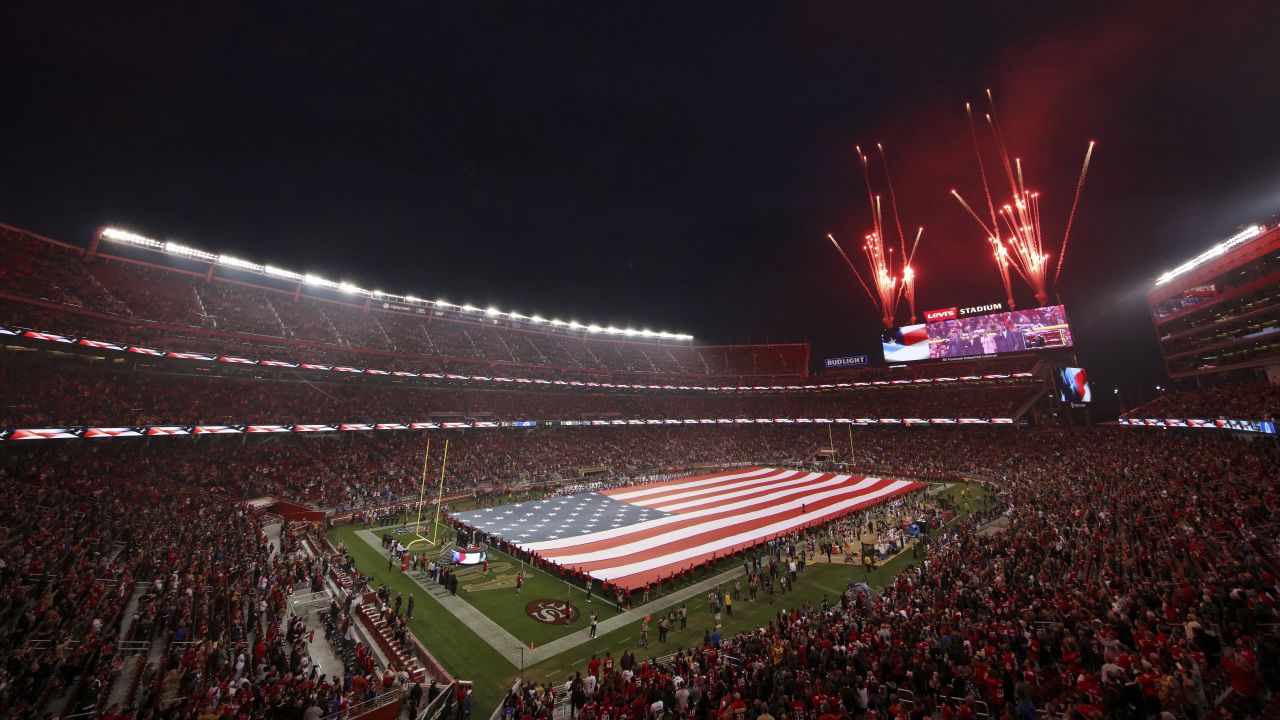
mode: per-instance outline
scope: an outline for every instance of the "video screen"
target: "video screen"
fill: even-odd
[[[886,361],[891,363],[935,359],[961,358],[1012,353],[1073,346],[1073,341],[1065,309],[1062,305],[986,314],[889,329],[882,335],[882,349]]]
[[[1158,319],[1162,319],[1209,300],[1213,300],[1218,294],[1217,284],[1209,283],[1196,286],[1189,288],[1178,295],[1155,304],[1151,306],[1151,312]]]
[[[1057,383],[1061,402],[1080,403],[1092,402],[1091,390],[1084,368],[1066,367],[1057,371]]]
[[[925,323],[884,330],[882,337],[882,349],[886,361],[890,363],[924,360],[929,358],[928,336]]]

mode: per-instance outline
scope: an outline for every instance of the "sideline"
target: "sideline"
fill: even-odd
[[[462,598],[451,594],[438,584],[425,582],[423,571],[403,573],[460,621],[466,624],[482,639],[516,667],[520,667],[522,647],[525,667],[543,661],[592,641],[588,628],[582,628],[531,650],[507,630]],[[727,583],[745,573],[739,564],[727,571],[661,596],[644,604],[598,622],[598,636],[640,621],[647,614],[651,615],[694,597],[703,596],[717,585]],[[354,533],[381,554],[385,552],[380,537],[370,530],[359,530]],[[614,603],[599,595],[604,602],[603,607],[612,608]]]

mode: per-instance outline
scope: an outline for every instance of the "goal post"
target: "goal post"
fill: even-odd
[[[430,444],[429,438],[424,453],[423,465],[420,483],[420,491],[416,518],[413,529],[413,539],[404,545],[408,549],[412,549],[415,545],[424,544],[435,547],[440,545],[440,528],[439,521],[442,498],[449,442],[446,438],[442,460],[436,510],[434,518],[429,521],[431,526],[430,537],[423,525],[423,511],[425,504],[425,489],[428,475]]]
[[[440,479],[438,491],[435,516],[433,524],[431,544],[436,545],[439,539],[439,521],[442,508],[442,498],[447,466],[447,458],[449,446],[449,439],[446,437],[442,459]],[[425,482],[425,465],[424,467],[424,484]]]

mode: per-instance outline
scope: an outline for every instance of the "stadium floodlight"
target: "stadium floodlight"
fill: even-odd
[[[334,289],[339,289],[339,283],[311,274],[306,274],[303,279],[306,284]]]
[[[259,273],[265,273],[265,267],[232,256],[224,255],[220,255],[217,260],[218,264],[241,269],[248,270]]]
[[[1229,250],[1262,234],[1264,229],[1258,225],[1251,225],[1196,257],[1159,276],[1155,284],[1159,286],[1178,276],[1190,271],[1203,264],[1223,255]]]
[[[303,275],[295,272],[274,267],[269,264],[264,267],[264,273],[269,276],[285,279],[300,281],[304,279]]]
[[[158,241],[123,229],[107,227],[99,231],[99,238],[124,243],[181,257],[251,272],[273,278],[326,288],[348,294],[413,303],[427,303],[439,308],[451,308],[467,313],[483,313],[495,318],[504,317],[557,327],[566,327],[594,334],[618,335],[681,340],[692,340],[693,336],[646,330],[622,329],[615,326],[586,325],[573,321],[568,322],[557,319],[547,319],[539,315],[526,316],[516,312],[505,312],[493,307],[482,309],[469,304],[459,305],[440,299],[433,302],[409,295],[401,296],[379,290],[367,290],[346,281],[336,282],[311,273],[300,273],[269,265],[261,265],[229,255],[211,253],[171,241]]]
[[[216,262],[218,256],[211,253],[209,253],[172,242],[165,242],[164,249],[167,253],[200,260],[208,262]]]
[[[102,231],[101,236],[108,239],[156,249],[164,249],[164,243],[133,233],[127,231],[114,228],[107,228]]]

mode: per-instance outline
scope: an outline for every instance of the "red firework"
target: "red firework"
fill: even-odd
[[[953,188],[951,192],[982,229],[992,249],[1010,308],[1015,307],[1012,293],[1010,267],[1030,286],[1041,305],[1049,304],[1051,285],[1055,287],[1062,269],[1071,228],[1095,145],[1091,140],[1087,148],[1061,243],[1057,249],[1058,257],[1051,283],[1048,272],[1051,255],[1042,234],[1038,191],[1027,189],[1020,158],[1011,158],[996,115],[992,92],[987,90],[990,111],[986,117],[1011,196],[1009,201],[997,206],[987,176],[970,104],[965,106],[971,132],[971,136],[988,210],[988,218],[984,219]]]
[[[872,280],[869,284],[831,233],[826,234],[856,277],[881,316],[882,322],[886,328],[894,327],[897,308],[904,296],[908,303],[912,324],[916,320],[915,301],[915,287],[916,275],[911,263],[919,246],[923,228],[919,228],[909,251],[896,201],[896,196],[883,147],[878,144],[888,190],[891,214],[899,241],[899,251],[896,264],[894,257],[894,248],[887,246],[881,197],[873,191],[868,159],[858,146],[857,151],[862,166],[872,218],[872,231],[865,236],[863,248]]]

